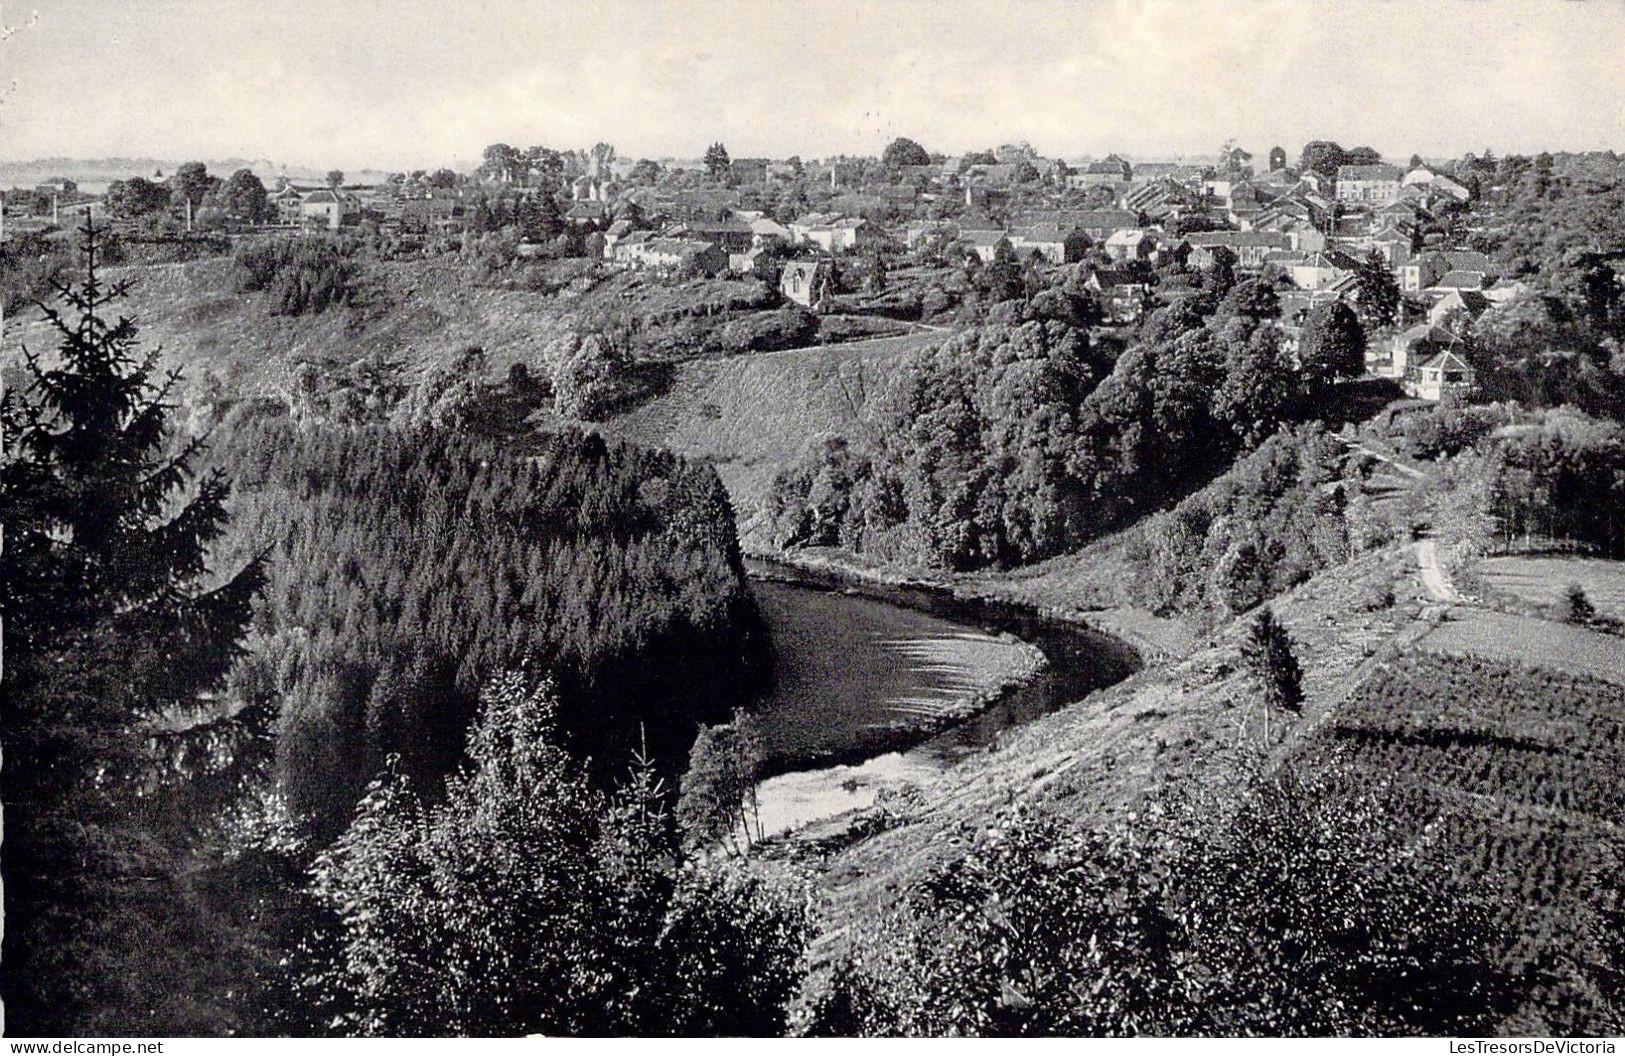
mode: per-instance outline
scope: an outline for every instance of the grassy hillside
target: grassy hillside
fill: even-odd
[[[687,456],[714,462],[734,501],[744,546],[760,545],[758,510],[775,473],[798,457],[823,434],[849,434],[863,427],[861,411],[883,388],[891,376],[939,338],[934,332],[926,332],[837,346],[733,358],[694,360],[678,367],[668,392],[630,413],[606,423],[606,431],[648,445],[665,446]]]
[[[759,282],[723,279],[668,282],[631,273],[595,275],[585,260],[565,260],[487,276],[455,257],[423,261],[365,261],[358,295],[353,304],[300,315],[275,314],[269,293],[242,292],[240,267],[228,256],[176,264],[105,268],[103,279],[130,282],[130,296],[121,309],[139,321],[146,342],[164,347],[169,361],[199,376],[204,369],[217,371],[231,388],[250,395],[269,390],[284,364],[300,360],[344,366],[380,351],[418,370],[444,361],[469,344],[483,347],[489,370],[500,374],[517,361],[539,370],[544,347],[568,328],[578,326],[623,330],[638,359],[680,360],[708,352],[706,341],[731,319],[758,314],[769,302]],[[30,308],[9,318],[3,345],[9,352],[21,342],[50,347],[51,338],[37,311]]]
[[[352,307],[294,316],[272,314],[265,294],[239,292],[235,263],[227,257],[187,263],[108,269],[108,280],[130,280],[130,295],[120,310],[139,321],[146,344],[163,346],[170,362],[196,372],[206,368],[218,371],[230,385],[250,394],[270,384],[278,367],[294,358],[349,363],[379,349],[403,356],[411,366],[424,366],[469,343],[484,346],[493,365],[503,369],[510,361],[539,361],[541,348],[556,331],[561,316],[556,299],[543,294],[476,287],[467,281],[465,268],[433,263],[376,264],[369,269],[360,301]],[[8,321],[5,344],[9,350],[22,340],[33,344],[49,337],[35,310]]]

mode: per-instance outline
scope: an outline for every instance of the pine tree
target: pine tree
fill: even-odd
[[[228,485],[218,473],[192,483],[201,446],[198,440],[171,449],[168,417],[178,373],[158,376],[156,351],[138,354],[137,325],[125,316],[110,323],[103,309],[126,294],[125,283],[105,287],[97,277],[94,229],[85,229],[85,276],[78,285],[56,284],[61,308],[40,305],[61,341],[51,364],[24,348],[30,385],[0,398],[0,422],[9,443],[0,466],[0,507],[6,510],[6,560],[0,566],[0,611],[7,635],[0,737],[6,763],[0,785],[6,810],[4,992],[9,1029],[22,1034],[187,1033],[206,1025],[166,1017],[166,1002],[200,1004],[199,996],[156,985],[170,967],[152,964],[156,929],[185,926],[175,838],[195,825],[206,791],[228,796],[239,788],[267,739],[267,701],[251,701],[227,718],[219,691],[234,660],[263,576],[257,560],[218,582],[208,568],[208,547],[224,530]],[[176,950],[190,958],[205,953],[195,944]]]
[[[866,282],[868,292],[878,294],[886,291],[888,284],[888,272],[884,256],[877,250],[873,255],[869,272]]]
[[[1297,712],[1302,708],[1301,672],[1294,654],[1290,637],[1271,609],[1265,605],[1247,625],[1242,646],[1242,656],[1249,670],[1262,687],[1266,707]]]

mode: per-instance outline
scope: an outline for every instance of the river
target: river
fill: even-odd
[[[1004,733],[1127,676],[1140,666],[1134,652],[1118,640],[1076,625],[1043,618],[1021,606],[959,598],[935,589],[853,584],[768,563],[752,562],[753,587],[775,643],[775,687],[759,709],[772,773],[758,788],[762,828],[769,835],[872,805],[883,791],[921,783],[971,754],[996,744]],[[1025,673],[1021,683],[991,695],[983,690]],[[954,721],[979,694],[983,706],[969,717]]]

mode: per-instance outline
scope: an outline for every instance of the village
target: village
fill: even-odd
[[[337,170],[320,183],[279,175],[268,188],[246,168],[223,182],[194,163],[170,174],[112,182],[103,195],[85,194],[66,177],[5,193],[5,225],[12,233],[60,225],[76,214],[181,239],[204,232],[237,239],[284,231],[370,235],[392,256],[452,251],[480,233],[509,228],[514,261],[585,256],[608,270],[634,270],[665,277],[754,276],[773,282],[782,298],[816,312],[831,310],[856,276],[874,293],[891,273],[921,265],[985,267],[998,263],[1075,269],[1099,302],[1103,327],[1131,327],[1151,309],[1192,294],[1200,276],[1218,267],[1266,283],[1278,296],[1283,337],[1289,348],[1313,308],[1375,296],[1391,304],[1365,307],[1368,371],[1427,401],[1473,388],[1474,370],[1456,348],[1462,327],[1523,291],[1468,241],[1477,177],[1414,156],[1406,166],[1385,162],[1367,147],[1348,151],[1325,140],[1309,144],[1294,165],[1280,146],[1261,158],[1229,143],[1211,159],[1134,162],[1118,155],[1074,163],[1041,156],[1026,143],[953,157],[928,154],[915,142],[900,138],[878,159],[731,159],[720,142],[697,161],[620,158],[607,143],[583,152],[492,145],[477,170],[396,173],[375,184],[347,183]]]

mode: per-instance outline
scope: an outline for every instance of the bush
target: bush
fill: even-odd
[[[1009,1036],[1458,1034],[1494,1031],[1516,998],[1495,961],[1505,933],[1493,925],[1481,891],[1438,863],[1414,857],[1388,833],[1390,815],[1406,806],[1398,797],[1349,789],[1342,774],[1302,776],[1292,771],[1252,782],[1238,811],[1170,799],[1157,804],[1158,831],[1094,831],[1032,812],[998,825],[961,857],[940,868],[876,922],[857,925],[853,953],[810,991],[796,1020],[809,1035]]]
[[[1577,624],[1589,624],[1596,618],[1596,610],[1579,583],[1571,583],[1564,588],[1560,597],[1560,607],[1566,622]]]
[[[1370,577],[1362,584],[1358,597],[1358,605],[1362,611],[1373,612],[1391,608],[1396,600],[1392,582],[1384,573]]]
[[[272,314],[299,315],[351,303],[358,291],[361,271],[356,258],[357,248],[354,240],[305,235],[251,243],[241,248],[236,255],[242,291],[266,291],[272,296]]]
[[[781,350],[812,344],[819,332],[818,318],[798,305],[788,305],[777,310],[761,312],[728,323],[721,330],[718,343],[722,351],[729,354]]]
[[[0,307],[7,313],[14,313],[33,301],[47,297],[53,289],[52,282],[65,278],[75,265],[76,258],[71,242],[39,233],[28,233],[0,244]],[[99,262],[106,262],[105,252],[99,256]]]

